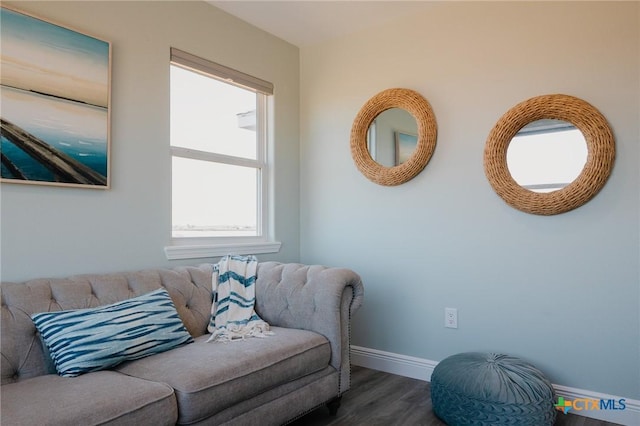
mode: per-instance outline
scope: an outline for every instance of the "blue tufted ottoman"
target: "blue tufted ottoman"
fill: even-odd
[[[501,354],[470,352],[451,356],[438,363],[431,376],[431,397],[434,413],[450,426],[465,425],[487,425],[550,426],[554,424],[556,413],[554,406],[554,391],[551,384],[539,370],[519,358]]]

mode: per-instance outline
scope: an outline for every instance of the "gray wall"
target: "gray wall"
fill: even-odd
[[[279,255],[261,255],[260,259],[297,260],[299,251],[299,185],[298,181],[299,133],[299,54],[297,48],[202,2],[144,2],[2,2],[22,10],[111,42],[113,55],[111,136],[112,188],[108,191],[9,184],[1,184],[1,271],[3,280],[20,280],[39,277],[62,276],[87,272],[103,272],[178,265],[176,261],[167,261],[163,249],[170,241],[171,213],[169,131],[169,48],[173,46],[272,82],[275,86],[275,135],[274,157],[276,238],[283,243]],[[200,263],[209,259],[196,259],[179,263]],[[202,196],[213,196],[216,186],[214,181],[210,192]]]
[[[528,359],[544,371],[557,384],[638,399],[640,395],[639,192],[640,43],[638,2],[434,2],[426,13],[329,42],[301,49],[301,261],[351,267],[362,275],[366,291],[364,307],[355,316],[353,330],[354,345],[437,361],[457,352],[480,350],[505,352]],[[603,190],[590,202],[576,210],[549,218],[526,214],[507,206],[492,190],[483,172],[483,150],[487,135],[500,116],[517,103],[536,95],[561,92],[582,98],[597,107],[611,123],[617,141],[617,157],[613,173]],[[395,187],[376,186],[359,173],[350,156],[349,137],[352,121],[362,105],[373,95],[392,86],[414,89],[430,100],[439,128],[436,151],[426,169],[409,183]],[[455,330],[444,327],[444,307],[459,308],[459,328]]]

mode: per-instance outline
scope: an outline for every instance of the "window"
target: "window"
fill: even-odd
[[[562,189],[576,179],[583,169],[587,159],[587,146],[583,135],[575,126],[563,121],[548,119],[535,121],[522,128],[512,140],[507,149],[507,162],[510,173],[514,179],[520,186],[535,192],[546,193]]]
[[[172,160],[172,246],[165,249],[168,259],[216,256],[231,253],[259,253],[279,251],[279,243],[269,243],[268,185],[267,138],[267,118],[268,98],[274,93],[272,84],[240,72],[176,49],[171,49],[170,76],[170,140]]]

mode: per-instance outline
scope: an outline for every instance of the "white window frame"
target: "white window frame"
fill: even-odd
[[[208,161],[229,165],[255,168],[257,172],[258,197],[257,228],[257,236],[213,237],[171,237],[171,244],[163,249],[168,260],[216,257],[231,254],[249,254],[278,253],[281,243],[273,240],[273,226],[269,201],[270,187],[269,183],[270,167],[268,156],[269,131],[268,126],[269,96],[273,95],[273,85],[268,82],[238,71],[171,47],[170,64],[214,78],[255,92],[257,96],[256,121],[257,148],[255,160],[175,146],[170,146],[171,158],[176,157]]]

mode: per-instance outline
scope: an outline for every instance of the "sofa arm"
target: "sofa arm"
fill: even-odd
[[[364,289],[359,275],[349,269],[333,268],[316,265],[312,266],[292,263],[264,262],[258,265],[256,288],[256,311],[265,321],[274,326],[303,329],[313,331],[323,335],[331,342],[331,365],[339,371],[339,395],[350,388],[350,316],[361,306]]]

